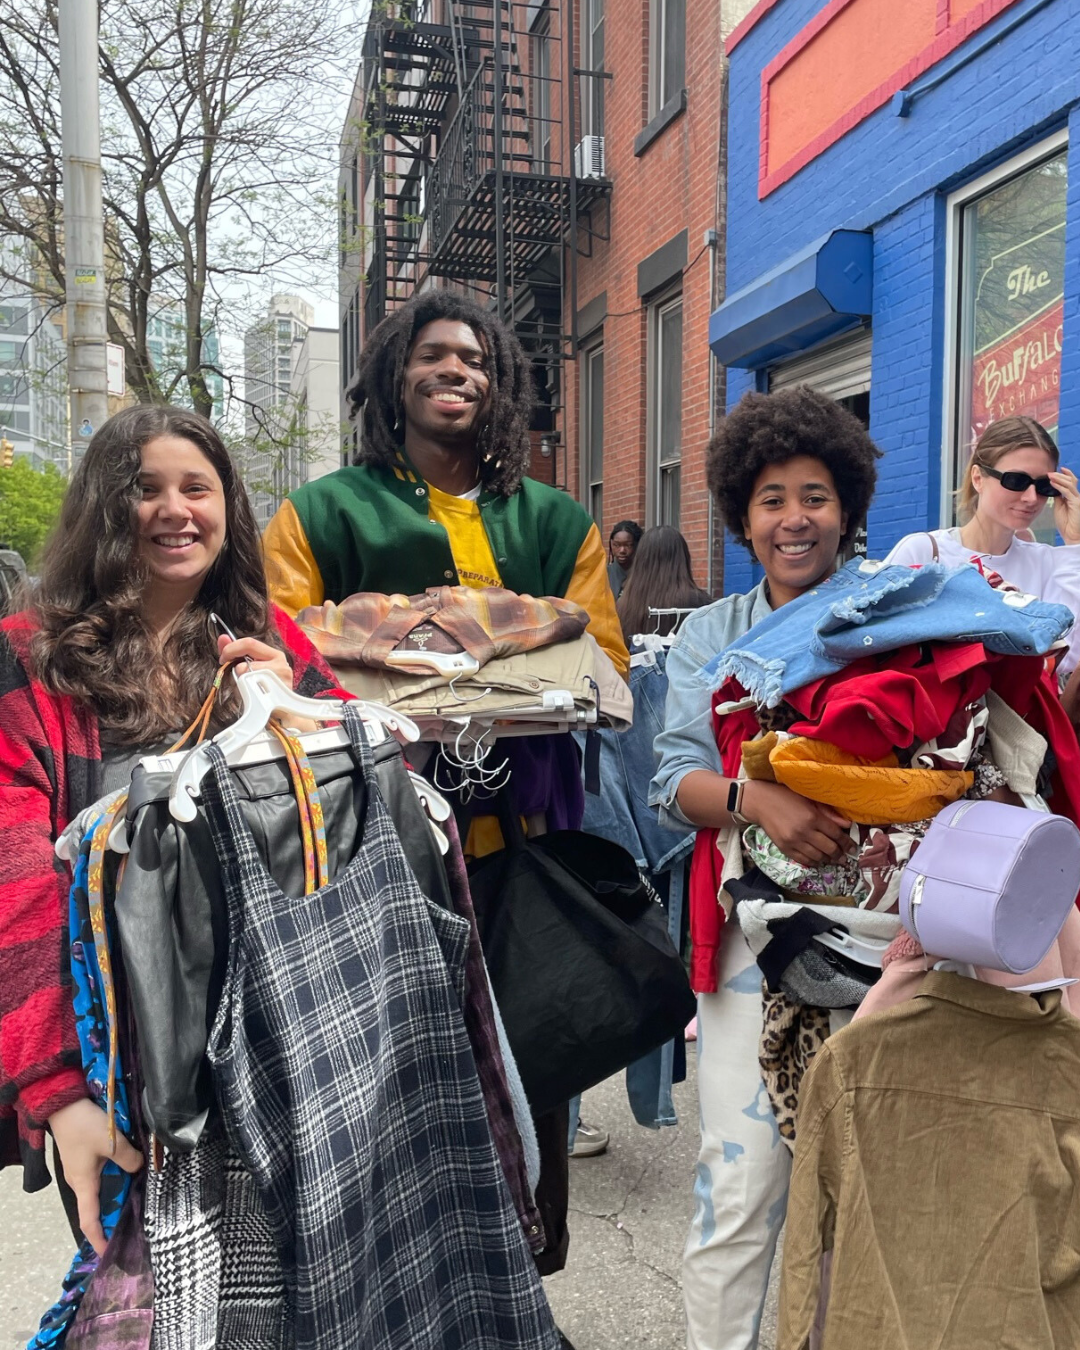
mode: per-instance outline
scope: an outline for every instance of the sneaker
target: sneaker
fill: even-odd
[[[607,1150],[609,1142],[609,1133],[582,1121],[578,1125],[573,1148],[569,1152],[571,1157],[580,1158],[600,1155]]]

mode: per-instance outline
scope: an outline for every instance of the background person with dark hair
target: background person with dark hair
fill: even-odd
[[[656,526],[643,533],[635,555],[634,568],[617,602],[617,611],[628,649],[635,634],[652,633],[667,637],[678,625],[679,615],[650,615],[650,609],[693,609],[709,604],[711,596],[697,585],[692,574],[690,551],[684,536],[673,526]]]
[[[709,482],[726,526],[760,561],[766,577],[746,595],[728,595],[688,616],[667,658],[668,693],[664,729],[655,743],[661,760],[648,796],[666,822],[703,831],[758,824],[787,856],[808,867],[837,859],[853,845],[841,813],[800,796],[777,782],[751,781],[738,785],[736,765],[722,763],[712,724],[712,691],[696,678],[705,663],[777,608],[800,596],[834,571],[838,553],[868,509],[875,488],[878,451],[859,421],[833,400],[804,386],[769,395],[747,394],[722,422],[706,452]],[[723,924],[715,877],[697,850],[690,885],[691,983],[698,993],[700,1148],[695,1184],[696,1208],[684,1256],[683,1281],[690,1350],[754,1350],[776,1242],[785,1214],[791,1155],[781,1142],[757,1058],[762,1025],[761,971],[737,923]]]
[[[665,668],[667,654],[663,644],[633,645],[636,634],[667,638],[685,615],[650,615],[650,608],[688,610],[708,604],[711,597],[694,582],[688,545],[680,532],[672,526],[657,526],[642,533],[631,573],[616,607],[631,654],[630,688],[634,699],[634,720],[627,730],[599,727],[601,794],[586,793],[583,828],[623,846],[650,880],[669,912],[669,930],[677,946],[681,944],[682,924],[683,870],[694,832],[688,825],[677,831],[661,826],[647,800],[648,783],[657,769],[656,740],[663,727],[663,712],[668,686]],[[685,1077],[685,1052],[680,1044],[670,1056],[657,1051],[626,1069],[627,1087],[636,1120],[649,1128],[676,1123],[670,1084]],[[589,1157],[607,1149],[608,1133],[578,1120],[580,1097],[570,1103],[570,1157]],[[677,883],[672,886],[672,874],[678,869]]]
[[[608,577],[614,597],[618,600],[628,577],[642,534],[642,528],[636,521],[625,520],[617,523],[611,532],[608,545]]]

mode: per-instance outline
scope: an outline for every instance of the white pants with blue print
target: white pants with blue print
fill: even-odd
[[[697,1046],[701,1144],[695,1179],[696,1206],[684,1256],[683,1279],[689,1350],[755,1350],[769,1275],[786,1208],[792,1155],[780,1138],[761,1077],[757,1053],[762,1029],[761,973],[737,924],[732,920],[722,934],[718,993],[699,996]]]

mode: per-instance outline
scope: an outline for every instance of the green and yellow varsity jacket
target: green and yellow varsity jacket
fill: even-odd
[[[339,601],[359,591],[415,594],[430,586],[460,584],[446,529],[428,516],[428,487],[404,460],[400,470],[367,464],[347,467],[308,483],[291,494],[271,520],[262,539],[271,599],[293,617],[305,606]],[[607,576],[605,551],[597,526],[579,504],[566,494],[527,477],[510,498],[483,491],[477,504],[504,586],[520,594],[564,597],[581,605],[590,615],[589,630],[625,676],[630,665]]]

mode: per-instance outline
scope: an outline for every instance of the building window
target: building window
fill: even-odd
[[[552,46],[548,11],[545,5],[541,10],[530,37],[532,82],[531,98],[533,123],[532,134],[534,157],[532,172],[547,173],[552,165]]]
[[[678,527],[680,515],[682,392],[682,296],[652,305],[650,318],[652,329],[649,393],[650,442],[653,465],[653,515],[656,523]]]
[[[602,344],[583,350],[581,358],[581,449],[583,472],[583,498],[585,506],[599,527],[603,529],[603,501],[604,381],[604,350]]]
[[[398,203],[400,221],[399,230],[402,241],[411,248],[419,242],[423,223],[423,199],[422,194],[423,182],[418,164],[415,169],[404,181]]]
[[[685,86],[685,0],[652,0],[650,16],[650,37],[649,48],[650,118],[656,116],[671,100],[679,95]]]
[[[950,198],[952,293],[957,326],[948,367],[945,491],[956,491],[975,441],[992,421],[1015,414],[1032,417],[1057,434],[1063,332],[1067,156],[1059,137],[1056,143],[1038,148]],[[953,520],[951,500],[943,502],[943,519]]]
[[[0,302],[0,332],[16,335],[25,335],[29,333],[28,322],[29,310],[27,306],[5,302]]]
[[[605,54],[605,0],[584,0],[582,8],[582,31],[581,35],[582,67],[585,71],[599,72],[604,70]],[[602,78],[583,76],[581,91],[582,123],[582,135],[604,136],[604,102],[605,82]]]

